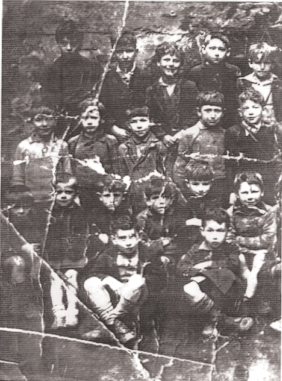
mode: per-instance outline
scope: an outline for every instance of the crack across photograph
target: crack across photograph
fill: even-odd
[[[282,5],[271,2],[107,1],[3,1],[2,36],[1,258],[0,277],[0,380],[57,380],[232,381],[278,381],[281,377],[281,229],[282,177]]]

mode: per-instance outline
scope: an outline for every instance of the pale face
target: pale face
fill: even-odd
[[[148,201],[147,199],[147,205],[153,210],[157,213],[161,215],[164,215],[167,209],[171,206],[173,201],[172,198],[165,195],[159,194],[161,195],[152,195]]]
[[[221,119],[223,115],[223,111],[222,107],[210,105],[203,105],[199,111],[198,109],[198,115],[205,126],[210,128],[215,127],[217,126]]]
[[[51,136],[53,132],[55,124],[55,118],[50,114],[42,114],[44,113],[36,115],[33,119],[33,124],[37,133],[39,137],[44,138],[42,139],[47,138]]]
[[[240,185],[237,196],[242,204],[246,206],[254,206],[260,201],[263,196],[263,192],[258,184],[250,184],[246,182],[242,182]]]
[[[229,50],[224,43],[224,42],[219,39],[213,37],[207,45],[202,47],[202,51],[207,61],[212,64],[218,64],[223,61],[227,57],[231,54]]]
[[[99,126],[101,120],[99,110],[98,112],[97,107],[93,106],[89,106],[82,114],[81,117],[81,121],[84,132],[88,135],[92,135],[95,133]]]
[[[117,230],[116,234],[112,236],[112,241],[113,243],[117,248],[119,250],[123,253],[127,254],[131,254],[135,252],[137,248],[139,241],[140,241],[139,236],[135,229],[124,230],[118,229],[120,230]]]
[[[201,234],[210,248],[214,249],[220,247],[221,245],[225,240],[227,233],[228,230],[225,223],[220,224],[213,220],[208,220],[210,221],[206,221],[205,225],[206,226],[201,228]]]
[[[272,63],[269,61],[257,60],[259,61],[252,62],[254,61],[249,61],[249,65],[250,67],[253,71],[258,79],[263,80],[265,80],[269,78],[272,70]]]
[[[246,123],[250,125],[254,125],[258,124],[261,120],[263,111],[263,107],[260,104],[256,103],[251,100],[248,100],[242,104],[239,110],[239,113],[242,118]]]
[[[129,127],[133,134],[137,136],[138,137],[144,137],[149,133],[150,129],[150,120],[148,117],[142,116],[137,116],[132,118],[131,118],[129,122]]]
[[[75,53],[78,49],[79,45],[77,42],[73,41],[72,41],[66,37],[57,45],[59,45],[61,52],[64,55],[69,55]]]
[[[197,197],[202,197],[206,195],[210,190],[212,185],[212,181],[202,181],[194,180],[191,180],[187,181],[187,184],[192,193]]]
[[[72,204],[76,196],[76,192],[75,191],[70,185],[63,183],[58,183],[56,186],[55,196],[56,198],[56,204],[63,208],[67,208],[68,206]]]
[[[166,77],[171,78],[175,77],[179,72],[179,71],[181,64],[180,58],[175,55],[165,54],[167,55],[162,56],[160,60],[157,64],[160,69],[162,76]]]
[[[105,207],[107,209],[112,212],[114,212],[116,209],[121,203],[123,199],[123,193],[118,191],[113,191],[105,189],[99,196],[99,199],[101,202]]]
[[[116,49],[115,55],[118,62],[120,68],[125,71],[126,70],[131,70],[132,67],[136,57],[138,51],[136,48],[129,46],[127,47],[121,47]]]

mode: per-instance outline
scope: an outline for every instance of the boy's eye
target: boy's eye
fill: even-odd
[[[64,192],[68,195],[71,195],[75,192],[71,191],[66,191]]]

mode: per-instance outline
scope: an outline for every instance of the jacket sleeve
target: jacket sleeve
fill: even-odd
[[[68,173],[72,173],[71,157],[70,157],[68,149],[68,146],[66,142],[62,141],[62,143],[59,152],[60,157],[59,160],[57,167],[57,170]]]
[[[24,142],[22,142],[17,146],[16,151],[14,156],[13,169],[12,184],[15,185],[25,185],[25,172],[26,164],[25,159],[23,156],[24,148],[23,146]]]
[[[128,176],[129,174],[129,170],[126,161],[125,155],[127,154],[127,150],[125,144],[122,143],[118,148],[118,173],[121,177]]]
[[[186,136],[185,136],[180,140],[178,148],[178,155],[176,161],[174,165],[173,173],[173,177],[176,184],[179,186],[180,190],[184,189],[185,171],[185,167],[189,160],[190,159],[185,159],[184,155],[190,153],[189,140],[190,139]]]
[[[145,102],[146,106],[150,109],[150,116],[153,121],[156,125],[152,126],[152,131],[157,138],[161,140],[162,140],[165,135],[167,135],[158,111],[159,111],[159,107],[154,100],[153,93],[154,90],[152,86],[149,86],[146,90],[146,98]]]
[[[185,118],[182,122],[183,129],[185,129],[189,128],[193,126],[198,122],[199,118],[197,114],[197,99],[198,93],[199,93],[195,83],[189,80],[189,84],[188,93],[186,97],[184,97],[184,106],[186,106]]]
[[[165,174],[165,165],[164,165],[167,153],[167,149],[164,144],[161,141],[157,143],[157,149],[158,147],[157,153],[156,168],[159,173],[164,174]]]
[[[108,150],[110,151],[108,152],[111,164],[111,167],[109,173],[119,174],[119,170],[118,157],[119,157],[118,150],[118,143],[117,139],[113,136],[112,135],[108,135],[108,136],[110,139],[109,146]]]
[[[275,212],[272,207],[265,215],[262,226],[262,234],[258,236],[254,237],[248,237],[236,236],[236,242],[241,246],[246,247],[249,249],[257,250],[262,249],[267,249],[271,248],[274,244],[276,240],[276,233],[277,229],[276,216]]]
[[[190,275],[191,271],[193,267],[193,263],[192,259],[193,253],[193,248],[191,248],[189,252],[181,257],[177,265],[177,275],[180,277],[185,276],[183,277]]]

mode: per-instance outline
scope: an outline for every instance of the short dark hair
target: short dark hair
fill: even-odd
[[[11,186],[5,198],[6,203],[11,206],[11,207],[20,205],[24,205],[28,207],[32,207],[34,203],[34,197],[29,188],[23,185],[15,185]]]
[[[80,47],[82,46],[83,40],[83,32],[79,30],[77,24],[72,20],[69,20],[65,21],[57,27],[55,34],[55,38],[57,43],[61,43],[66,36],[71,42],[72,42],[76,44]]]
[[[78,184],[77,179],[75,176],[70,173],[66,172],[58,172],[55,177],[54,182],[53,180],[52,185],[55,190],[59,183],[68,184],[68,183],[71,185],[69,185],[76,193],[78,189]]]
[[[186,165],[185,170],[185,177],[189,182],[189,180],[204,181],[211,181],[214,179],[214,175],[211,167],[210,164],[202,160],[192,160]]]
[[[253,171],[246,171],[239,173],[235,176],[234,183],[234,189],[237,194],[239,192],[240,186],[243,182],[247,182],[249,184],[255,184],[259,186],[262,191],[263,191],[264,186],[263,181],[263,179],[260,173]]]
[[[268,58],[271,62],[274,61],[274,56],[277,51],[277,48],[269,45],[265,42],[259,42],[261,43],[253,44],[249,47],[249,51],[248,56],[250,61],[253,62],[257,61],[261,62],[262,61],[266,61]]]
[[[149,182],[145,188],[145,195],[147,199],[149,199],[154,195],[158,195],[162,194],[168,197],[175,198],[176,196],[175,187],[171,182],[161,178],[151,178]]]
[[[133,31],[129,30],[124,30],[119,38],[118,38],[116,46],[116,49],[119,49],[129,47],[129,46],[134,48],[135,50],[137,45],[137,40],[135,35]],[[112,37],[111,40],[112,41],[112,45],[114,45],[114,37]]]
[[[207,207],[204,212],[204,214],[202,222],[202,226],[205,227],[207,221],[215,221],[219,224],[225,223],[226,224],[226,228],[228,229],[230,225],[230,218],[228,214],[224,209],[217,207]]]
[[[144,107],[133,107],[127,110],[126,111],[126,116],[127,120],[131,120],[130,119],[138,116],[139,117],[143,116],[149,118],[150,118],[149,112],[149,108],[146,106],[142,106]]]
[[[211,91],[203,91],[198,94],[197,99],[197,106],[200,110],[203,106],[208,105],[217,106],[223,108],[224,108],[225,104],[225,99],[223,94],[214,90],[209,90]]]
[[[265,101],[263,95],[252,87],[249,87],[240,94],[238,98],[240,107],[247,101],[250,100],[261,105],[263,108],[265,105]]]
[[[85,99],[79,103],[79,110],[81,114],[89,107],[93,106],[94,107],[98,109],[101,118],[103,118],[105,115],[105,109],[104,105],[95,98],[90,97]]]
[[[129,230],[134,229],[137,233],[137,229],[135,225],[130,216],[125,214],[125,215],[119,217],[112,220],[110,228],[112,236],[116,234],[118,230]]]
[[[213,39],[218,39],[222,41],[225,45],[228,50],[230,47],[230,43],[229,38],[225,35],[219,32],[211,32],[213,33],[209,33],[205,38],[204,42],[204,46],[207,46],[209,42]]]
[[[185,54],[182,49],[179,48],[176,43],[172,43],[166,41],[157,46],[157,47],[155,51],[155,55],[157,62],[159,62],[163,56],[167,54],[172,55],[176,55],[180,60],[182,66],[184,64]]]
[[[98,193],[102,193],[105,190],[107,190],[115,192],[120,192],[125,193],[126,189],[126,185],[121,178],[118,178],[117,176],[110,174],[106,175],[97,183],[97,191]]]

